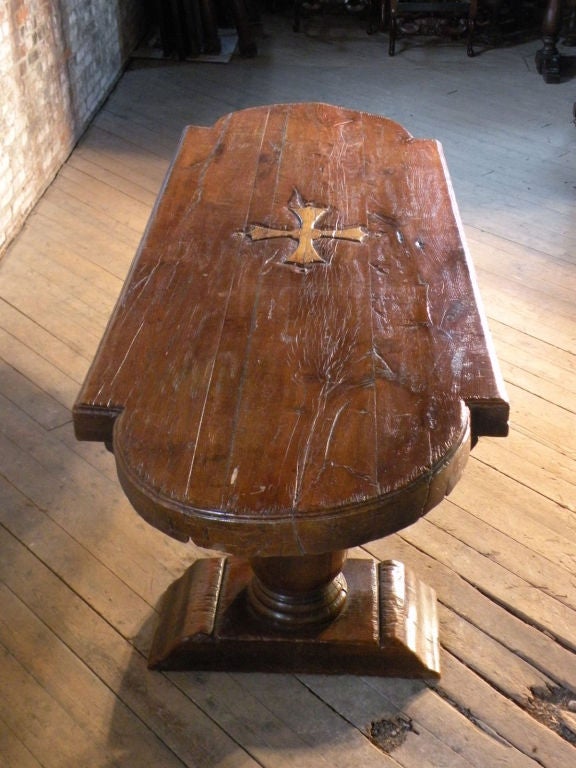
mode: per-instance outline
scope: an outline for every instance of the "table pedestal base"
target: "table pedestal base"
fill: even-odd
[[[160,621],[149,657],[149,668],[168,670],[206,670],[327,673],[432,678],[439,678],[439,648],[435,593],[399,561],[387,561],[379,564],[371,560],[349,559],[342,569],[347,594],[345,604],[337,617],[326,623],[289,629],[277,627],[251,610],[247,593],[254,574],[248,561],[230,557],[198,560],[166,592],[160,610]]]

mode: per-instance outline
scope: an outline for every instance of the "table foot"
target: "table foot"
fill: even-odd
[[[345,605],[335,618],[322,624],[278,628],[250,609],[249,588],[254,576],[249,562],[233,557],[198,560],[166,592],[160,610],[160,620],[149,658],[149,668],[167,670],[217,670],[351,674],[429,678],[439,678],[439,648],[435,593],[400,562],[351,559],[346,562],[341,573],[346,591]]]
[[[537,52],[535,58],[535,62],[538,73],[542,75],[546,83],[559,83],[561,74],[561,55],[555,47],[551,49],[544,48]]]

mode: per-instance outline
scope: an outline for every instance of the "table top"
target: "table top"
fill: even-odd
[[[321,104],[294,104],[255,108],[227,115],[211,127],[187,127],[108,328],[73,410],[77,438],[103,441],[113,446],[120,482],[140,515],[173,536],[211,548],[253,556],[317,553],[361,544],[406,526],[442,499],[459,477],[471,444],[481,435],[506,435],[508,406],[490,341],[441,148],[437,141],[413,139],[401,126],[385,118]]]

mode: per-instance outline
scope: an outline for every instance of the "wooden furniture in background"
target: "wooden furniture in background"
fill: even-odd
[[[154,0],[155,19],[158,24],[164,57],[176,56],[182,60],[202,54],[219,54],[221,49],[218,24],[222,11],[217,0]],[[257,46],[255,36],[255,29],[259,24],[259,13],[257,5],[253,0],[231,0],[225,5],[238,34],[238,48],[241,55],[251,57],[257,55]]]
[[[566,5],[565,0],[548,0],[542,25],[542,33],[543,47],[536,53],[536,64],[538,72],[542,75],[546,83],[556,83],[560,81],[561,57],[557,47],[563,20],[564,12]]]
[[[307,18],[318,14],[321,18],[328,14],[360,19],[367,22],[366,26],[369,33],[377,31],[380,27],[388,0],[312,0],[307,2],[303,0],[294,0],[293,7],[293,29],[296,33],[302,30],[302,21]]]
[[[211,128],[188,127],[98,352],[73,410],[77,438],[103,441],[114,451],[119,479],[133,506],[146,520],[173,537],[233,555],[198,560],[167,593],[149,662],[152,667],[337,672],[414,676],[438,676],[438,636],[434,594],[400,563],[345,558],[347,549],[407,527],[441,501],[459,479],[470,448],[481,435],[506,435],[508,406],[487,337],[485,322],[441,150],[435,141],[413,139],[401,126],[384,118],[316,103],[253,108],[223,117]]]
[[[394,57],[396,50],[396,42],[400,33],[399,18],[406,14],[409,18],[427,18],[434,22],[435,26],[430,29],[438,28],[439,20],[455,19],[457,35],[459,31],[458,26],[461,18],[466,18],[466,39],[468,56],[474,56],[473,40],[477,10],[477,0],[385,0],[389,5],[389,55]]]

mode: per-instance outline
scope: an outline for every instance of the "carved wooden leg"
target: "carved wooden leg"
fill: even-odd
[[[543,48],[538,51],[535,59],[538,72],[542,75],[547,83],[552,83],[559,82],[560,78],[560,72],[561,58],[556,46],[559,36],[562,18],[563,4],[563,0],[549,0],[545,13],[542,30]]]
[[[351,559],[345,562],[345,551],[322,555],[284,558],[256,558],[250,562],[236,558],[212,558],[198,561],[166,592],[160,612],[160,621],[149,657],[150,668],[329,673],[413,677],[439,677],[439,651],[435,593],[400,562],[388,561],[380,564],[370,560]]]

